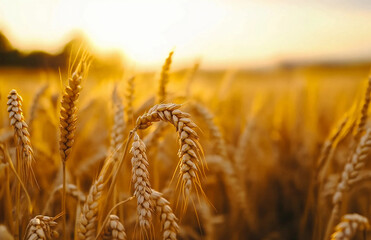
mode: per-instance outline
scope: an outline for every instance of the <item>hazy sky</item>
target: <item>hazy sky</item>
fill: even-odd
[[[90,37],[93,44],[101,50],[116,48],[121,50],[140,67],[159,67],[169,51],[175,47],[175,63],[190,63],[201,57],[203,66],[227,66],[236,65],[240,67],[274,63],[289,59],[343,59],[371,57],[371,0],[320,0],[314,1],[296,0],[265,0],[261,1],[215,0],[211,1],[203,0],[106,0],[102,1],[92,0],[77,1],[73,0],[0,0],[0,30],[4,31],[14,45],[25,50],[38,49],[57,52],[76,29],[81,29]]]

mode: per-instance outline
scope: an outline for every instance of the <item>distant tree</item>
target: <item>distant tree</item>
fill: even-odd
[[[10,42],[4,34],[0,32],[0,52],[8,52],[12,50],[13,48]]]

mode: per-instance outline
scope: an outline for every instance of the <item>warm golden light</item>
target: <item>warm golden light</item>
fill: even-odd
[[[76,30],[82,30],[90,39],[94,46],[101,50],[119,49],[131,60],[140,67],[158,67],[168,52],[175,47],[177,63],[193,62],[195,58],[203,57],[203,66],[234,66],[241,67],[275,63],[288,60],[363,58],[370,52],[371,33],[367,24],[371,19],[366,3],[358,2],[351,5],[344,1],[336,4],[300,1],[292,2],[288,0],[276,1],[269,0],[256,2],[236,1],[182,0],[178,1],[166,0],[90,1],[86,0],[80,1],[55,1],[39,0],[33,1],[4,1],[0,9],[0,25],[15,46],[25,50],[39,49],[57,52]]]

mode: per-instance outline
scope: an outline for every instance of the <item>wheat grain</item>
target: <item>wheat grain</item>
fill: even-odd
[[[53,230],[53,228],[57,226],[57,224],[54,220],[54,218],[46,216],[40,215],[39,215],[30,220],[30,221],[27,227],[28,230],[26,234],[26,240],[49,240],[53,239],[58,238],[59,235],[57,231]]]
[[[119,217],[115,215],[111,215],[110,214],[109,219],[106,225],[105,230],[103,237],[104,240],[125,240],[126,238],[125,228],[124,228],[123,224],[119,221]]]
[[[357,230],[361,231],[363,230],[367,230],[371,229],[369,224],[368,219],[358,214],[347,214],[342,217],[342,218],[341,222],[336,226],[335,231],[331,236],[331,240],[349,240],[356,234]]]
[[[150,198],[152,192],[149,180],[148,164],[149,165],[146,154],[146,148],[143,142],[139,137],[137,133],[134,133],[134,137],[131,150],[130,150],[133,155],[131,160],[132,166],[132,181],[134,185],[134,194],[137,199],[137,213],[139,217],[139,223],[140,227],[147,230],[150,229],[151,224],[153,207]]]

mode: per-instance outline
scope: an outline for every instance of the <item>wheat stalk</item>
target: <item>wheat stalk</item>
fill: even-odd
[[[76,125],[77,119],[77,108],[76,104],[80,94],[81,88],[82,90],[81,83],[82,79],[87,75],[88,65],[86,61],[86,56],[83,56],[78,63],[74,71],[71,75],[68,80],[68,84],[65,89],[62,98],[61,102],[60,117],[60,154],[62,162],[63,176],[62,208],[62,211],[65,212],[63,216],[63,234],[65,240],[66,238],[66,197],[66,162],[68,159],[74,142]]]
[[[349,181],[357,177],[359,173],[365,165],[365,161],[369,155],[371,148],[371,129],[367,129],[366,134],[362,137],[352,158],[351,161],[347,162],[342,173],[341,179],[337,186],[336,191],[332,199],[333,207],[330,219],[328,223],[325,238],[328,239],[331,230],[333,226],[335,221],[339,218],[339,214],[341,205],[345,191],[349,189]]]
[[[165,240],[176,240],[177,238],[177,234],[179,231],[178,220],[172,210],[170,206],[170,204],[162,195],[162,193],[158,192],[153,189],[152,190],[151,198],[156,211],[156,213],[160,216],[160,220],[162,225],[162,239]]]
[[[137,211],[139,218],[139,224],[141,228],[146,230],[150,229],[152,218],[152,210],[153,208],[150,197],[152,192],[149,180],[148,164],[149,165],[146,154],[146,150],[145,146],[143,142],[139,137],[137,133],[134,133],[134,136],[131,150],[130,150],[133,155],[131,160],[132,166],[132,182],[134,185],[134,194],[137,199]]]
[[[93,184],[90,189],[88,195],[81,211],[81,214],[79,222],[78,231],[78,235],[79,239],[84,240],[90,240],[95,239],[96,235],[97,222],[98,218],[99,203],[101,199],[104,186],[105,186],[103,176],[100,176]]]
[[[103,240],[126,240],[126,236],[125,229],[123,225],[119,220],[119,217],[115,215],[110,215],[106,225],[103,237]]]
[[[196,186],[202,191],[200,180],[198,174],[199,169],[202,168],[202,172],[204,169],[204,158],[201,156],[202,150],[198,141],[198,136],[195,130],[198,126],[190,120],[190,115],[179,110],[182,105],[174,104],[159,104],[150,109],[149,111],[138,118],[136,123],[138,129],[145,129],[152,125],[153,122],[163,121],[171,123],[177,129],[180,148],[178,152],[178,155],[181,160],[179,164],[180,172],[180,177],[182,184],[183,196],[187,199],[193,186]]]
[[[331,240],[349,240],[356,234],[357,230],[361,231],[370,229],[370,226],[367,218],[362,216],[358,214],[347,214],[342,217],[342,218],[341,222],[336,226],[335,231],[331,236]]]
[[[164,103],[167,97],[167,93],[166,89],[169,77],[169,72],[172,61],[172,58],[174,51],[171,51],[166,59],[164,64],[163,64],[160,78],[159,83],[158,99],[158,103]]]
[[[39,215],[31,219],[27,227],[27,231],[25,239],[28,240],[49,240],[54,239],[59,237],[59,235],[57,231],[53,230],[53,228],[57,226],[57,224],[54,220],[56,219],[48,216]]]

